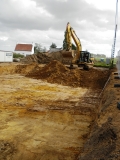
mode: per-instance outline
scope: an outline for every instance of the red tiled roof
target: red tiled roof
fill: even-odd
[[[15,51],[32,51],[32,44],[17,44],[15,48]]]

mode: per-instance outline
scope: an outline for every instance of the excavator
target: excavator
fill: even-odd
[[[80,41],[72,27],[71,27],[69,22],[68,22],[66,27],[65,36],[66,46],[64,51],[63,49],[62,55],[64,60],[67,59],[71,60],[70,61],[70,68],[73,68],[74,65],[78,65],[76,66],[80,67],[82,66],[84,70],[88,70],[93,67],[94,64],[93,59],[91,56],[90,52],[86,51],[82,51],[82,46]],[[73,40],[74,41],[76,46],[76,50],[72,50],[72,38]]]

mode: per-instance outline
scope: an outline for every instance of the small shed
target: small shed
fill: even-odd
[[[0,62],[13,62],[13,52],[11,51],[6,51],[0,50]]]

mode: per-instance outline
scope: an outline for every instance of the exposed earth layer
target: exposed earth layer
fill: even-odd
[[[87,141],[88,137],[93,134],[91,132],[93,129],[94,123],[98,121],[98,116],[104,119],[105,124],[109,122],[101,115],[101,108],[99,105],[101,92],[110,74],[110,70],[92,69],[89,71],[84,71],[77,68],[72,70],[66,67],[58,61],[53,61],[46,65],[34,63],[29,64],[15,63],[1,63],[0,66],[0,114],[0,132],[1,130],[0,139],[0,159],[21,160],[21,159],[30,160],[74,160],[78,159],[78,157],[84,159],[91,153],[91,150],[86,150],[84,145]],[[109,128],[106,132],[111,133],[109,137],[113,136],[113,133],[117,134],[113,129],[109,131]],[[101,103],[102,104],[109,97],[105,97]],[[107,107],[103,107],[103,111],[106,111]],[[102,125],[103,121],[99,121],[100,125]],[[100,131],[96,129],[96,133]],[[101,134],[102,130],[100,130]]]

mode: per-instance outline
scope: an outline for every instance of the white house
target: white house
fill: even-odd
[[[17,43],[19,44],[16,44],[14,52],[17,53],[24,55],[24,56],[34,54],[34,44],[33,43],[29,44],[23,44]]]
[[[0,62],[13,62],[13,52],[11,51],[6,51],[0,50]]]

